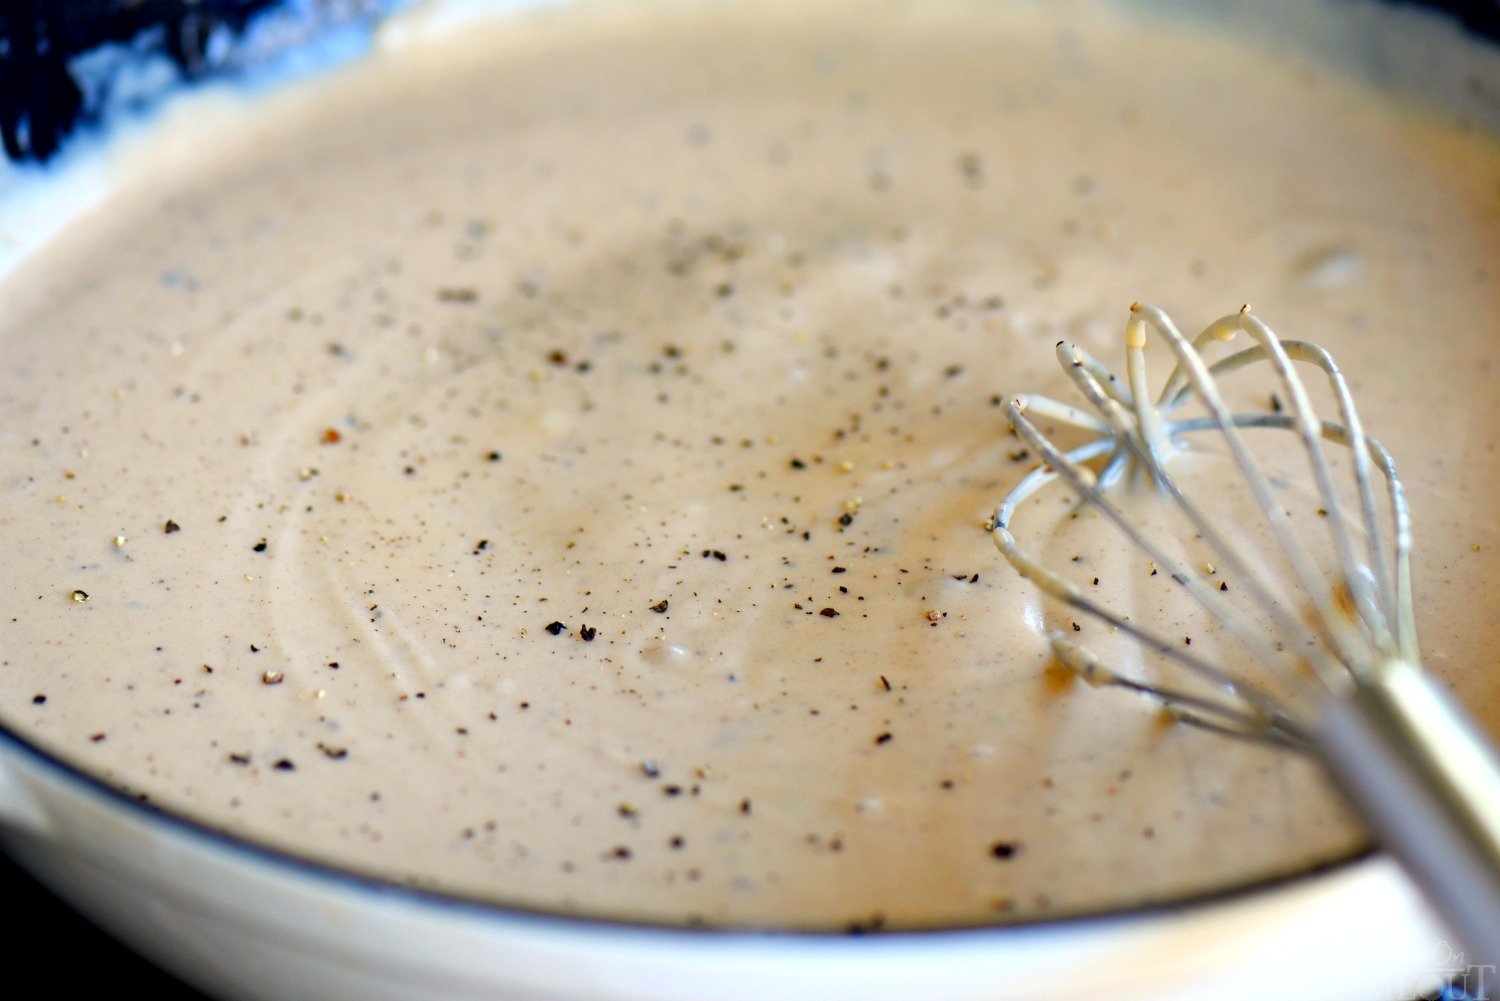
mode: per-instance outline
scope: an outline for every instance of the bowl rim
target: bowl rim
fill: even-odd
[[[233,858],[282,873],[388,902],[394,900],[469,918],[529,922],[578,931],[645,931],[722,939],[774,937],[818,942],[855,941],[863,938],[921,940],[973,934],[997,935],[1076,930],[1156,919],[1261,899],[1278,891],[1300,887],[1324,875],[1350,871],[1382,854],[1370,843],[1355,851],[1199,891],[1120,905],[1067,910],[1006,921],[949,921],[879,930],[747,923],[699,923],[618,916],[583,910],[576,912],[454,890],[414,886],[389,876],[275,846],[267,840],[233,833],[177,810],[144,800],[34,741],[0,719],[0,778],[11,765],[6,758],[17,758],[52,781],[61,782],[146,826],[166,830],[199,847],[228,853]]]

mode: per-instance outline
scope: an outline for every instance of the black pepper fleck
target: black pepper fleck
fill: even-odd
[[[1019,850],[1019,845],[1013,842],[1006,842],[1002,841],[993,843],[990,847],[989,853],[992,857],[998,860],[1007,860],[1013,857]]]

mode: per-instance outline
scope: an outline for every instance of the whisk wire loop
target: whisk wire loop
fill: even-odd
[[[1341,499],[1334,485],[1332,469],[1322,451],[1320,425],[1305,387],[1277,336],[1257,317],[1242,313],[1243,329],[1265,350],[1289,397],[1291,412],[1318,487],[1341,567],[1348,569],[1360,566]],[[1348,587],[1359,614],[1355,616],[1337,616],[1333,619],[1335,640],[1340,641],[1344,664],[1353,670],[1365,670],[1374,659],[1368,648],[1359,646],[1361,628],[1373,634],[1375,652],[1386,653],[1391,649],[1383,611],[1378,605],[1365,574],[1347,571],[1339,583]],[[1369,493],[1360,481],[1360,460],[1368,458],[1362,448],[1364,432],[1345,385],[1341,408],[1344,426],[1350,438],[1357,487],[1365,494]],[[1329,355],[1328,373],[1336,391],[1343,377]],[[1381,538],[1378,520],[1367,518],[1367,539]]]
[[[1114,672],[1086,647],[1072,642],[1059,630],[1048,636],[1059,661],[1095,687],[1112,686],[1119,687],[1157,701],[1169,718],[1229,735],[1285,745],[1304,752],[1311,748],[1311,737],[1294,721],[1283,715],[1268,716],[1220,699],[1165,684],[1150,684]]]
[[[1232,418],[1232,414],[1202,356],[1181,333],[1167,314],[1157,307],[1137,303],[1132,306],[1132,313],[1141,315],[1152,328],[1162,335],[1177,356],[1179,365],[1198,398],[1215,420],[1215,427],[1222,435],[1278,544],[1308,600],[1316,628],[1335,651],[1346,651],[1352,644],[1350,619],[1339,610],[1335,594],[1323,585],[1323,577],[1298,540],[1287,513],[1275,497],[1269,480],[1255,460]],[[1340,683],[1333,658],[1318,656],[1311,661],[1315,671],[1322,681],[1331,688]],[[1315,463],[1322,461],[1320,454],[1311,457]],[[1226,318],[1209,329],[1214,329],[1230,318]],[[1182,497],[1180,491],[1173,491],[1174,497]]]
[[[1315,343],[1297,340],[1281,340],[1281,347],[1292,360],[1309,363],[1323,370],[1337,402],[1342,425],[1323,422],[1320,432],[1325,439],[1349,448],[1370,555],[1368,566],[1376,578],[1376,590],[1388,599],[1375,646],[1408,660],[1417,660],[1417,644],[1410,577],[1411,524],[1404,489],[1389,454],[1380,443],[1366,437],[1347,382],[1328,350]],[[1208,370],[1216,380],[1267,357],[1264,347],[1257,345],[1215,362]],[[1381,529],[1370,465],[1372,460],[1385,481],[1391,512],[1393,543]],[[1174,386],[1169,378],[1170,397],[1164,390],[1161,405],[1164,414],[1174,414],[1192,395],[1191,385]],[[1246,422],[1237,417],[1237,426],[1289,428],[1290,424],[1281,420]],[[1191,420],[1174,424],[1181,432],[1211,429],[1212,422]],[[1239,321],[1244,314],[1232,314],[1216,322]],[[1195,348],[1206,338],[1195,339]]]

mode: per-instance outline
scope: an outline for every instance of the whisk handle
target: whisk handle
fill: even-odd
[[[1394,662],[1325,707],[1317,737],[1327,767],[1383,846],[1396,856],[1465,947],[1468,961],[1482,965],[1500,964],[1500,762],[1486,739],[1450,697],[1414,664]]]

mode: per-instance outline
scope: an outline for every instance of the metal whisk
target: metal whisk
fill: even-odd
[[[1059,342],[1057,359],[1093,411],[1041,396],[1014,396],[1004,407],[1015,431],[1043,460],[1000,502],[990,525],[996,545],[1018,572],[1055,598],[1137,641],[1143,651],[1180,664],[1197,688],[1112,665],[1062,630],[1049,636],[1056,659],[1092,685],[1121,687],[1153,700],[1177,721],[1230,735],[1268,741],[1315,754],[1382,843],[1397,856],[1480,962],[1500,962],[1500,765],[1480,732],[1419,666],[1410,576],[1411,525],[1405,495],[1390,453],[1364,431],[1343,375],[1328,352],[1314,343],[1281,339],[1245,306],[1190,339],[1157,307],[1136,303],[1127,321],[1125,382],[1077,346]],[[1022,550],[1011,528],[1019,506],[1053,483],[1063,483],[1107,519],[1244,652],[1243,663],[1216,662],[1102,601]],[[1291,577],[1273,582],[1188,495],[1169,471],[1175,454],[1190,450],[1193,435],[1220,436]],[[1320,566],[1246,442],[1245,429],[1275,429],[1297,437],[1309,463],[1333,565]],[[1191,566],[1176,546],[1163,544],[1112,499],[1127,478],[1164,496],[1213,557],[1213,565]],[[1286,403],[1268,412],[1233,412],[1220,392],[1219,379],[1252,365],[1269,365]],[[1166,341],[1177,363],[1153,400],[1143,351],[1150,331]],[[1322,373],[1338,411],[1337,423],[1319,418],[1296,362]],[[1209,365],[1202,350],[1242,332],[1253,345]],[[1062,449],[1036,421],[1085,435],[1084,443]],[[1325,453],[1325,442],[1347,449],[1347,473],[1336,470]],[[1337,484],[1351,479],[1352,499],[1344,501]],[[1232,594],[1220,570],[1237,582]],[[1195,400],[1195,416],[1179,416]]]

